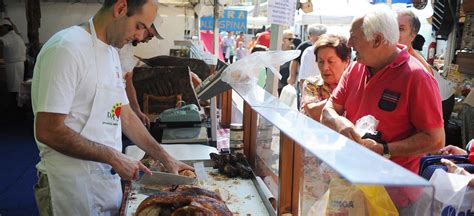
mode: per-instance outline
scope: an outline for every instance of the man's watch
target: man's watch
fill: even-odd
[[[381,143],[383,147],[383,151],[382,156],[388,159],[390,159],[391,155],[389,150],[388,143],[384,142],[382,143]]]

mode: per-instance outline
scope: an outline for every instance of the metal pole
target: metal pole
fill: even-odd
[[[444,55],[444,64],[445,68],[449,67],[454,57],[456,46],[457,34],[456,34],[458,26],[459,25],[454,25],[454,26],[448,37],[446,49]],[[452,5],[454,8],[455,13],[454,16],[459,18],[458,7],[460,4],[460,0],[456,0],[456,5]],[[447,69],[444,70],[447,71]]]
[[[220,47],[219,40],[218,20],[219,16],[218,0],[214,0],[214,20],[213,41],[213,50],[214,54],[218,59],[219,57],[219,45]],[[211,141],[216,143],[217,139],[217,114],[216,116],[217,110],[216,97],[212,97],[210,100],[210,104],[211,126]]]
[[[281,50],[282,42],[283,29],[280,25],[272,24],[271,27],[271,31],[270,50]],[[277,93],[278,87],[278,80],[272,72],[268,69],[267,68],[266,79],[265,90],[266,90],[273,95],[278,97]],[[276,67],[277,70],[279,70],[279,67]]]

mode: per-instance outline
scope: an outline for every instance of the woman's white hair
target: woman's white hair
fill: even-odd
[[[371,41],[377,33],[382,34],[384,38],[385,42],[391,45],[396,45],[399,40],[399,30],[397,18],[397,14],[393,11],[383,4],[378,4],[373,6],[372,6],[370,11],[366,13],[362,16],[363,18],[362,30],[367,40]]]

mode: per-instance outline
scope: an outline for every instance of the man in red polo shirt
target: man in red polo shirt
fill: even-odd
[[[444,132],[440,97],[438,93],[438,87],[434,78],[426,72],[422,64],[408,53],[406,46],[398,45],[399,33],[396,14],[385,6],[374,6],[374,10],[354,20],[351,26],[349,44],[356,52],[357,60],[345,72],[322,112],[321,122],[331,128],[377,153],[386,157],[414,173],[418,173],[420,157],[424,154],[437,151],[444,146]],[[360,135],[355,132],[354,125],[358,120],[367,115],[372,115],[379,121],[377,130],[382,136],[378,143],[372,139],[362,139]]]

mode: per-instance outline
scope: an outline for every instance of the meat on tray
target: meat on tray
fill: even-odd
[[[158,192],[142,201],[136,211],[136,216],[169,216],[192,215],[221,216],[231,216],[232,214],[220,196],[213,192],[199,188],[182,188],[181,190],[172,192]]]
[[[218,169],[218,171],[228,177],[233,178],[239,176],[245,179],[251,178],[252,174],[252,171],[247,162],[244,155],[242,153],[230,154],[221,154],[221,155],[214,153],[210,153],[210,156],[214,163],[213,168]]]
[[[146,158],[141,160],[141,161],[145,166],[153,171],[165,171],[163,164],[162,164],[157,160],[148,157]],[[195,172],[191,170],[186,169],[184,170],[180,170],[178,174],[184,176],[196,178],[196,176]]]

